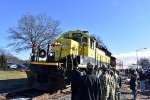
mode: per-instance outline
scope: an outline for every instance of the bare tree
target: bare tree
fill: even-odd
[[[103,41],[102,41],[101,37],[97,36],[93,34],[92,33],[91,37],[96,40],[96,45],[100,47],[104,47],[107,48]]]
[[[15,51],[18,52],[25,50],[29,50],[34,45],[39,45],[43,47],[45,47],[45,46],[48,42],[51,43],[57,36],[61,34],[60,27],[59,29],[60,22],[57,20],[53,19],[45,14],[40,14],[35,16],[30,14],[26,14],[22,16],[21,17],[18,21],[18,23],[16,27],[10,27],[8,32],[10,33],[10,36],[7,38],[14,41],[7,46],[12,46]]]
[[[1,65],[1,61],[3,62],[6,61],[4,60],[2,61],[3,60],[2,59],[6,58],[7,60],[7,62],[12,62],[17,64],[26,62],[16,57],[12,54],[7,51],[7,50],[0,48],[0,63]]]
[[[95,36],[94,34],[90,36],[92,37],[92,38],[96,40],[96,47],[102,50],[107,54],[105,55],[111,56],[111,54],[110,49],[109,51],[107,47],[105,43],[104,45],[104,43],[100,37],[99,36]]]
[[[150,66],[150,60],[147,58],[140,58],[138,62],[138,64],[140,64],[142,66]]]

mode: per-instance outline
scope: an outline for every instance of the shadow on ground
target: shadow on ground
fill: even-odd
[[[132,94],[131,93],[127,92],[121,92],[122,95]]]
[[[20,91],[7,94],[6,97],[6,99],[11,100],[9,99],[16,100],[23,100],[21,99],[26,100],[31,100],[36,97],[43,95],[45,92],[46,91],[43,91],[35,89],[29,89],[21,91]],[[42,100],[44,100],[43,98]],[[36,100],[36,99],[35,98],[35,100]],[[41,100],[41,99],[40,98],[40,100]]]
[[[27,87],[27,78],[23,78],[19,79],[14,79],[4,80],[0,80],[0,95],[2,93],[6,93],[19,90],[22,89],[28,88]]]

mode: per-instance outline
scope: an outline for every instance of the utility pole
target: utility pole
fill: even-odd
[[[136,58],[137,62],[137,70],[138,68],[138,57],[137,52],[144,49],[148,49],[146,48],[139,48],[141,49],[136,50],[136,56],[137,60]]]

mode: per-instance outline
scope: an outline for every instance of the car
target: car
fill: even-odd
[[[30,66],[28,65],[30,64],[26,63],[21,64],[28,68]]]
[[[11,68],[9,67],[15,63],[9,62],[7,64],[7,68]]]
[[[26,67],[22,64],[17,64],[18,68],[23,68]]]
[[[13,64],[8,67],[10,68],[14,68],[14,69],[18,68],[17,64]]]
[[[7,64],[7,68],[11,68],[15,69],[18,68],[18,65],[11,62],[8,62]]]
[[[29,64],[25,63],[21,64],[17,64],[18,68],[23,69],[28,69]]]

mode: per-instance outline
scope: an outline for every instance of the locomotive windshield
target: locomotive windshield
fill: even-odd
[[[74,38],[73,40],[77,41],[77,42],[81,43],[81,38]]]
[[[83,35],[80,33],[73,33],[72,36],[75,37],[81,37]]]
[[[82,43],[85,43],[82,45],[87,46],[87,37],[83,37],[82,39]]]
[[[64,38],[68,38],[69,36],[69,34],[64,34]]]

